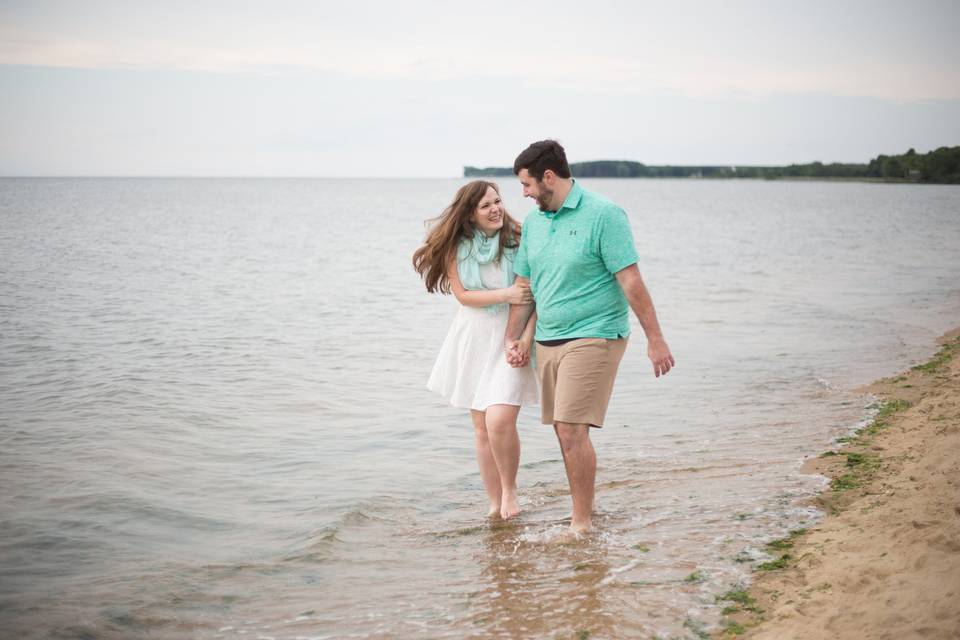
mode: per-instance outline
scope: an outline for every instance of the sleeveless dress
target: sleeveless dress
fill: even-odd
[[[510,305],[503,305],[503,309],[491,314],[487,308],[461,305],[445,338],[427,384],[427,389],[442,394],[454,407],[484,411],[493,404],[536,406],[540,401],[535,373],[530,365],[520,368],[513,368],[506,361],[503,343]],[[496,262],[480,265],[480,276],[484,286],[494,289],[503,287],[504,275]]]

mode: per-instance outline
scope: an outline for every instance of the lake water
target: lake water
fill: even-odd
[[[510,524],[489,523],[474,457],[470,417],[425,390],[425,382],[457,302],[426,294],[409,262],[428,218],[438,214],[464,180],[183,179],[0,179],[0,626],[9,637],[114,638],[565,638],[692,637],[720,620],[715,596],[748,579],[767,541],[819,517],[801,501],[823,486],[823,478],[799,475],[800,464],[868,417],[871,400],[856,387],[929,357],[939,334],[960,323],[960,187],[947,186],[755,181],[583,180],[629,211],[645,277],[678,366],[666,378],[654,379],[637,321],[603,430],[592,434],[599,458],[596,533],[577,545],[551,543],[570,513],[566,481],[555,436],[529,408],[521,411],[521,518]],[[513,179],[503,178],[506,205],[520,219],[530,207]]]

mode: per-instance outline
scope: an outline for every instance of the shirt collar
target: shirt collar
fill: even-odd
[[[569,192],[561,206],[555,211],[540,211],[540,213],[551,217],[559,214],[565,209],[574,210],[579,204],[584,190],[574,178],[573,183]]]

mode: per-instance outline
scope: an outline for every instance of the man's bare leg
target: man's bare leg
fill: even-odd
[[[475,432],[476,452],[481,476],[490,504],[488,516],[500,515],[502,494],[498,468],[492,452],[485,420],[485,412],[470,410]]]
[[[589,436],[589,425],[557,422],[553,425],[561,447],[573,503],[573,513],[570,529],[577,534],[588,532],[592,525],[591,517],[593,508],[596,467],[596,455]]]
[[[520,407],[513,405],[492,405],[487,408],[485,419],[488,437],[495,462],[498,468],[501,491],[500,514],[502,518],[508,519],[518,515],[520,511],[517,501],[517,487],[516,483],[520,453],[520,442],[516,426],[517,418]]]

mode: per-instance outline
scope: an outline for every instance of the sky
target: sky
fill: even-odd
[[[771,165],[815,161],[865,162],[876,155],[960,145],[960,1],[807,1],[647,2],[643,1],[442,3],[410,0],[404,2],[96,0],[62,2],[0,0],[0,175],[440,177],[461,175],[463,166],[509,166],[528,143],[548,137],[562,141],[571,161],[622,159],[655,164]]]

